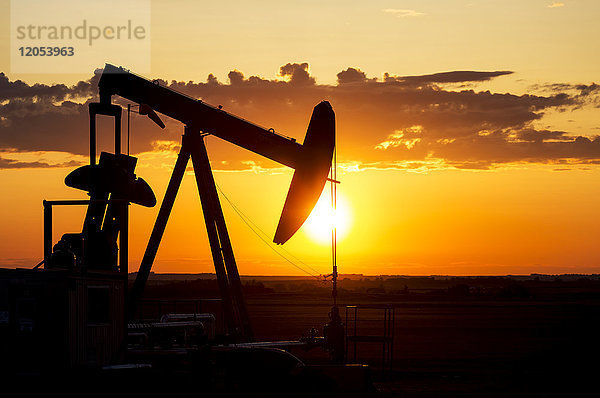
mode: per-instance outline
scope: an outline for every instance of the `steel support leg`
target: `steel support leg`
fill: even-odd
[[[226,328],[228,334],[235,336],[239,335],[237,317],[231,295],[230,287],[223,256],[221,248],[221,244],[215,220],[215,211],[214,198],[210,195],[209,184],[207,173],[210,173],[210,166],[203,163],[196,153],[199,145],[205,146],[199,132],[191,132],[186,130],[186,135],[184,140],[189,143],[192,155],[191,156],[194,169],[195,177],[199,193],[208,237],[212,256],[222,301]]]
[[[252,331],[245,301],[243,294],[241,282],[223,214],[205,145],[202,137],[198,134],[193,136],[194,142],[190,150],[200,194],[212,252],[218,279],[224,278],[218,283],[228,286],[228,294],[231,298],[231,311],[234,315],[236,327],[240,329],[236,334],[244,340],[252,340]],[[218,270],[224,263],[225,269]]]
[[[129,319],[134,319],[136,310],[141,297],[160,244],[170,214],[188,162],[190,155],[182,144],[182,147],[179,154],[161,206],[146,249],[135,281],[130,296]]]

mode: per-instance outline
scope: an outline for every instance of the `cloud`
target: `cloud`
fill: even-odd
[[[394,81],[417,85],[419,84],[440,83],[454,83],[487,81],[499,76],[508,75],[512,74],[512,71],[496,71],[492,72],[470,71],[452,71],[427,75],[413,76],[402,76],[404,77],[390,76],[387,72],[384,76],[384,81]]]
[[[308,70],[309,65],[306,63],[299,64],[297,63],[288,63],[280,68],[280,76],[288,78],[291,85],[311,85],[315,84],[315,79],[309,75]]]
[[[400,18],[409,17],[416,17],[426,15],[425,13],[419,12],[414,10],[406,9],[393,9],[389,8],[387,9],[383,9],[382,11],[386,13],[389,13],[396,16]]]
[[[22,162],[12,159],[7,159],[0,157],[0,169],[10,169],[33,168],[47,168],[51,166],[47,163],[41,162]]]
[[[43,168],[66,167],[70,168],[79,166],[83,163],[72,160],[65,162],[58,163],[54,163],[38,161],[22,161],[15,159],[6,158],[0,155],[0,169],[13,169],[36,168]]]
[[[358,82],[365,82],[367,79],[366,74],[359,69],[350,67],[343,71],[342,71],[337,74],[337,80],[339,84],[351,83]]]
[[[287,63],[279,69],[280,78],[271,80],[255,76],[246,77],[240,70],[230,71],[227,83],[222,83],[212,74],[203,82],[159,81],[164,85],[214,105],[222,105],[224,110],[302,142],[313,107],[322,100],[330,100],[336,114],[340,162],[365,167],[415,169],[448,167],[478,169],[492,168],[512,163],[567,164],[595,164],[600,162],[600,138],[590,133],[535,129],[534,125],[546,112],[575,109],[584,106],[598,106],[600,86],[593,84],[552,83],[535,87],[536,94],[516,94],[469,90],[454,91],[445,88],[444,84],[486,81],[514,73],[510,71],[454,71],[415,76],[384,74],[383,79],[369,77],[357,67],[350,67],[337,73],[337,85],[318,84],[309,71],[309,63]],[[88,157],[88,102],[95,101],[97,76],[69,87],[64,85],[29,85],[20,81],[11,81],[1,73],[0,78],[4,100],[0,101],[0,150],[11,148],[17,151],[62,151]],[[131,154],[165,151],[165,142],[170,142],[170,151],[176,150],[172,143],[180,143],[183,126],[178,122],[161,115],[168,128],[161,130],[145,117],[134,114],[131,125]],[[209,138],[207,144],[213,168],[221,170],[260,170],[281,167],[275,163],[216,138]],[[111,123],[99,120],[98,148],[112,150]],[[21,162],[34,168],[36,159],[21,159],[12,155],[13,161],[3,161],[4,167],[15,167]],[[125,105],[127,100],[115,98],[115,102]]]
[[[600,85],[593,83],[588,85],[584,84],[556,83],[549,83],[545,84],[536,84],[531,86],[530,89],[537,91],[558,93],[563,92],[569,92],[577,95],[581,97],[587,97],[591,95],[600,93]]]
[[[48,85],[40,84],[29,85],[20,80],[10,82],[7,76],[2,72],[0,72],[0,101],[15,99],[29,99],[34,98],[43,101],[60,101],[68,98],[73,99],[73,98],[88,97],[94,95],[99,75],[95,74],[89,81],[81,81],[74,86],[68,87],[63,84]]]
[[[600,138],[596,137],[592,139],[581,136],[571,136],[564,132],[550,131],[516,130],[508,129],[488,132],[470,136],[453,139],[434,140],[425,136],[411,148],[398,145],[392,148],[398,152],[411,150],[426,153],[428,157],[443,159],[451,166],[459,168],[476,168],[475,165],[491,168],[499,164],[516,163],[561,164],[596,164],[600,157]]]
[[[555,2],[549,5],[546,6],[549,8],[556,8],[565,6],[565,4],[561,2]]]
[[[375,146],[375,149],[385,150],[402,146],[406,147],[407,149],[411,149],[417,144],[421,141],[420,135],[423,129],[422,126],[412,126],[404,130],[398,130],[388,136],[386,141],[381,142]]]

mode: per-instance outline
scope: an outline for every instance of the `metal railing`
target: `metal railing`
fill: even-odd
[[[43,262],[46,267],[49,263],[52,255],[53,213],[53,206],[76,206],[89,205],[93,203],[105,204],[118,203],[125,207],[121,213],[119,231],[119,270],[123,275],[127,275],[128,271],[128,208],[129,202],[124,199],[109,199],[105,200],[43,200],[43,248],[44,258]]]
[[[359,361],[358,348],[360,343],[377,343],[381,344],[381,371],[382,376],[391,374],[393,367],[393,359],[395,324],[395,308],[391,305],[350,305],[346,307],[345,319],[346,341],[346,358],[355,361]],[[359,319],[360,312],[367,312],[372,315],[380,311],[378,318],[365,318]],[[378,328],[374,326],[381,321],[381,334],[375,334]],[[364,325],[368,322],[372,323],[366,327]]]

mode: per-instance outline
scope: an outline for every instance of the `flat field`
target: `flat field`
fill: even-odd
[[[467,279],[384,279],[345,280],[340,283],[339,307],[345,322],[345,305],[388,305],[394,308],[393,360],[390,372],[382,372],[382,343],[358,343],[356,353],[357,362],[370,364],[373,376],[382,396],[427,397],[506,397],[595,396],[600,394],[595,382],[600,372],[599,342],[600,330],[600,288],[597,280],[582,278],[563,281],[557,278],[547,280],[503,278]],[[320,332],[327,321],[331,303],[328,287],[296,281],[276,281],[257,278],[248,283],[247,301],[256,339],[265,341],[297,339],[314,327]],[[359,309],[358,335],[383,336],[383,310]],[[327,354],[318,348],[308,351],[295,349],[293,353],[308,363],[321,363],[327,359]],[[349,343],[348,359],[354,360],[354,345]],[[350,334],[354,333],[352,322],[348,322]]]

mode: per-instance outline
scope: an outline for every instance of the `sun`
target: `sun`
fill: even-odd
[[[350,207],[348,202],[345,197],[338,192],[337,195],[337,204],[335,212],[332,208],[331,203],[331,196],[329,187],[326,187],[321,196],[307,220],[303,228],[304,232],[314,241],[321,244],[331,244],[332,228],[335,224],[338,243],[349,233],[351,221]]]

